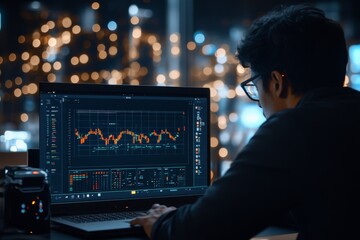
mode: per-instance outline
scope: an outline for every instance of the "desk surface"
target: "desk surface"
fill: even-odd
[[[38,240],[43,240],[47,239],[56,240],[78,240],[82,238],[62,232],[57,231],[52,229],[49,234],[39,235],[34,235],[12,234],[8,234],[0,236],[1,239],[6,240],[17,240],[21,239]],[[250,240],[296,240],[297,234],[293,229],[289,229],[278,227],[269,227],[260,233],[255,237]],[[142,236],[124,236],[122,237],[107,238],[107,239],[118,240],[145,240],[149,238]]]

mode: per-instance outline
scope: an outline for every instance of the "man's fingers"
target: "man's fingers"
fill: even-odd
[[[139,221],[136,217],[134,220],[133,218],[130,222],[130,225],[134,226],[135,225],[140,225]]]
[[[143,226],[145,216],[143,217],[144,216],[141,216],[137,217],[133,219],[130,221],[130,225],[135,226],[135,225],[139,225]]]
[[[170,206],[169,209],[169,211],[172,211],[178,209],[176,207],[172,206]]]
[[[135,225],[139,225],[144,226],[145,223],[147,219],[153,217],[157,218],[163,214],[164,213],[175,210],[177,208],[172,206],[170,207],[166,207],[165,205],[155,204],[154,204],[145,215],[136,217],[130,221],[130,224],[134,226]]]
[[[153,204],[151,208],[153,209],[159,207],[161,205],[157,203],[155,204]]]
[[[154,204],[144,216],[139,216],[135,218],[130,221],[131,226],[141,226],[143,227],[145,232],[149,238],[151,238],[151,234],[152,228],[157,219],[163,214],[167,212],[175,210],[176,208],[172,206],[170,207],[166,207],[165,205],[155,204]]]

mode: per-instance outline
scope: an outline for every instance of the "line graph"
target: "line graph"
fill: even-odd
[[[104,141],[104,145],[109,145],[111,140],[115,146],[123,137],[123,135],[130,135],[132,138],[132,143],[135,144],[137,143],[142,144],[145,140],[145,143],[150,143],[151,137],[154,136],[156,137],[156,143],[161,143],[162,139],[163,139],[162,135],[167,135],[170,140],[176,141],[176,140],[180,135],[180,128],[178,128],[177,133],[174,135],[167,130],[168,129],[162,130],[162,128],[158,134],[155,129],[149,134],[147,135],[143,133],[136,133],[127,129],[122,131],[116,136],[112,134],[111,134],[107,137],[105,137],[101,130],[101,129],[98,128],[94,130],[90,129],[86,134],[81,134],[76,128],[75,130],[75,134],[76,138],[80,141],[80,144],[85,144],[86,140],[88,140],[89,136],[91,135],[95,135],[99,136],[102,141]],[[183,126],[185,132],[185,125],[184,127]]]
[[[149,155],[154,154],[159,155],[163,155],[184,153],[185,144],[188,134],[187,129],[188,123],[187,114],[182,111],[132,111],[110,110],[93,110],[77,109],[76,116],[74,134],[74,146],[79,156],[89,156],[134,155]]]

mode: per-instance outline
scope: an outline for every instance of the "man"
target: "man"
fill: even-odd
[[[134,219],[131,224],[141,224],[149,237],[157,240],[166,239],[248,239],[290,212],[298,226],[299,239],[349,239],[358,234],[354,232],[359,225],[359,198],[357,193],[360,189],[360,160],[358,153],[360,130],[360,93],[347,87],[343,87],[348,57],[343,30],[339,24],[325,17],[321,10],[306,5],[295,5],[279,8],[254,22],[238,48],[238,55],[241,65],[251,68],[253,77],[241,84],[246,93],[252,100],[257,101],[267,119],[237,157],[225,175],[217,180],[196,203],[178,208],[154,205],[148,215]]]

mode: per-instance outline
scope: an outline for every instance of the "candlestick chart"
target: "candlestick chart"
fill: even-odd
[[[147,154],[160,154],[183,153],[186,139],[188,134],[187,124],[187,118],[185,112],[177,111],[118,111],[114,110],[110,111],[80,110],[77,113],[76,123],[73,132],[74,142],[79,156],[96,155],[104,155],[108,156],[113,154],[117,156],[123,154],[127,155],[132,154],[136,155]]]

